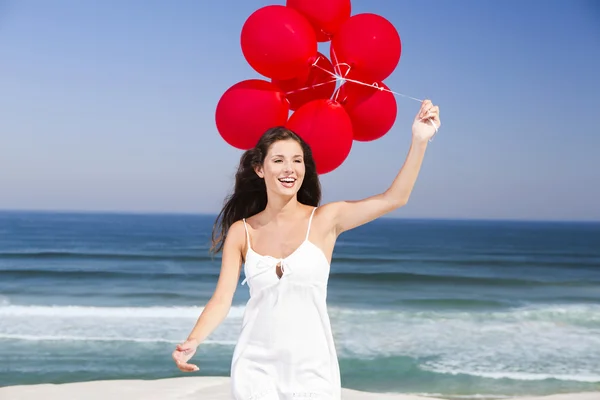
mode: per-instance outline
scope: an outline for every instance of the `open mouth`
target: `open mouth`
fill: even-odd
[[[288,188],[292,188],[294,185],[296,181],[296,179],[294,178],[280,178],[278,179],[284,187]]]

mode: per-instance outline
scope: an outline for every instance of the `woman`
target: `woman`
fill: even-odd
[[[188,363],[201,342],[219,325],[229,312],[243,265],[245,278],[242,284],[249,283],[250,298],[246,306],[240,336],[235,349],[231,366],[231,380],[233,396],[237,400],[287,400],[305,398],[325,400],[338,400],[341,396],[340,372],[326,305],[327,283],[330,263],[336,239],[341,233],[367,223],[406,204],[416,181],[428,142],[440,126],[439,108],[426,99],[422,104],[412,126],[412,143],[405,163],[390,187],[383,193],[358,201],[333,202],[317,208],[321,198],[320,185],[310,148],[300,137],[283,127],[274,128],[265,133],[255,148],[244,153],[236,176],[235,189],[217,218],[213,232],[213,252],[223,252],[221,271],[214,294],[204,309],[186,341],[176,347],[173,357],[179,369],[185,372],[198,371],[198,366]]]

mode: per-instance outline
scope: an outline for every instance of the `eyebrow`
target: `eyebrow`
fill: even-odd
[[[281,154],[276,154],[271,157],[280,157],[285,158],[285,156]],[[297,154],[292,157],[303,157],[303,155],[301,154]]]

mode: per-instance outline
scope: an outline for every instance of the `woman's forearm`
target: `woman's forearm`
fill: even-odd
[[[384,193],[384,197],[388,199],[392,204],[403,205],[407,203],[418,177],[425,153],[428,141],[426,140],[413,139],[410,149],[404,164],[388,190]]]
[[[211,299],[204,308],[191,332],[186,340],[195,340],[199,343],[203,342],[219,325],[225,318],[229,312],[231,304],[224,302],[216,301]]]

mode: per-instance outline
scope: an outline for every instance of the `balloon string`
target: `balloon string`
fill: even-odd
[[[384,91],[422,103],[423,100],[410,96],[390,90],[378,85],[377,82],[370,84],[360,81],[348,78],[347,77],[351,69],[350,65],[346,63],[339,63],[338,64],[334,49],[332,53],[334,72],[332,72],[316,64],[321,58],[317,57],[312,66],[321,70],[332,76],[334,79],[330,81],[312,85],[297,89],[292,91],[286,92],[286,94],[291,94],[339,81],[342,85],[346,82],[350,82]],[[438,132],[438,128],[434,122],[427,118],[427,121],[434,127],[436,133]],[[340,65],[348,67],[342,76]],[[340,90],[336,90],[334,101],[338,100]],[[420,118],[421,121],[425,120],[426,118]],[[431,142],[433,137],[428,140]]]
[[[421,103],[423,102],[423,100],[410,96],[390,90],[378,85],[377,83],[369,84],[358,80],[350,79],[346,77],[350,71],[351,67],[345,63],[338,63],[337,58],[335,54],[335,49],[332,52],[332,57],[335,63],[334,66],[334,73],[323,68],[317,64],[320,58],[319,56],[312,65],[317,68],[318,68],[340,81],[342,86],[346,82],[350,82],[377,89],[381,91],[386,91],[393,94],[414,100]],[[438,132],[438,128],[435,123],[431,120],[427,118],[421,118],[420,120],[422,121],[426,119],[434,128],[436,133]],[[348,67],[346,71],[342,77],[341,72],[340,65],[344,65]],[[336,93],[335,101],[337,101],[339,93],[339,89]],[[430,143],[433,139],[433,137],[429,139]]]
[[[337,82],[337,79],[333,79],[333,80],[312,85],[297,89],[287,92],[285,92],[286,95],[293,94],[302,91],[314,88],[325,85],[327,85],[332,83]]]
[[[335,79],[341,81],[340,86],[343,85],[344,81],[343,79],[347,76],[351,68],[349,64],[343,64],[348,67],[345,74],[341,77],[341,71],[340,67],[341,63],[338,62],[337,56],[335,50],[332,45],[331,50],[332,58],[333,62],[333,66],[335,74],[333,74],[329,71],[324,69],[316,64],[320,58],[319,56],[312,65],[319,68],[329,74],[334,76]],[[335,93],[335,97],[333,100],[337,102],[340,91],[338,89]]]
[[[335,50],[332,45],[331,49],[332,55],[332,59],[334,63],[333,67],[337,78],[337,76],[341,76],[341,71],[340,66],[341,64],[338,59]],[[346,64],[345,65],[349,68],[346,72],[343,77],[347,77],[346,76],[350,69],[350,65]],[[314,65],[318,67],[317,65],[316,65],[320,57],[315,61]]]
[[[423,100],[410,96],[390,90],[378,85],[377,83],[370,84],[360,81],[352,79],[346,77],[350,71],[350,67],[348,64],[342,63],[337,64],[333,67],[339,72],[333,73],[327,70],[316,64],[316,60],[313,66],[329,74],[337,79],[343,83],[346,82],[350,82],[377,89],[381,91],[386,91],[396,95],[400,96],[414,100],[418,102],[422,102]],[[343,77],[340,73],[339,65],[345,65],[349,67]]]

